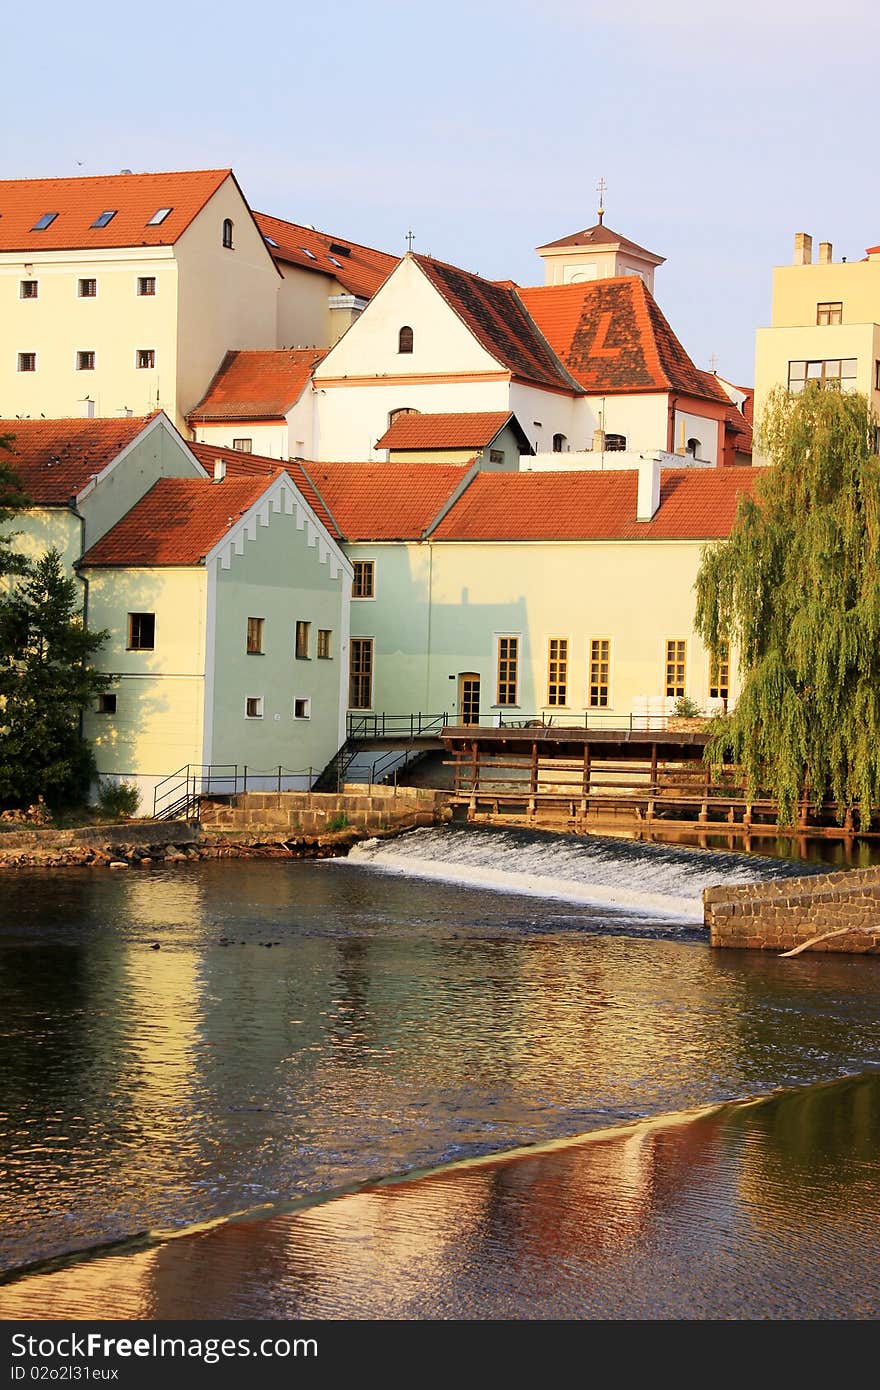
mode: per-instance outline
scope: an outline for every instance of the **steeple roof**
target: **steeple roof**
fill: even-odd
[[[600,222],[591,227],[573,233],[567,236],[545,244],[537,248],[539,253],[547,250],[582,247],[595,250],[614,247],[648,259],[652,264],[657,265],[664,263],[665,258],[657,255],[611,229]]]

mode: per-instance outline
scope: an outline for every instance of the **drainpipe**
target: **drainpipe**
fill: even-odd
[[[669,402],[667,436],[667,453],[675,453],[675,415],[678,399],[678,395],[670,395]]]
[[[79,560],[74,563],[74,569],[83,589],[82,621],[84,630],[88,630],[89,585],[89,581],[79,569]],[[85,554],[85,519],[75,506],[75,497],[70,504],[70,509],[74,517],[80,522],[80,533],[79,559]],[[79,716],[79,734],[81,741],[84,736],[84,711],[81,709]]]
[[[426,674],[425,707],[430,713],[431,648],[432,628],[432,597],[433,575],[433,547],[432,542],[428,540],[429,571],[428,576],[428,603],[426,637]]]

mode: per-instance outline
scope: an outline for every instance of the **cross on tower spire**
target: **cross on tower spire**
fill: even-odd
[[[411,253],[412,250],[412,245],[414,238],[414,234],[411,228],[407,232],[406,237],[408,244],[408,248]]]
[[[604,196],[607,189],[607,185],[604,176],[601,176],[597,184],[597,190],[599,198],[598,215],[599,224],[602,225],[605,210],[604,205]]]

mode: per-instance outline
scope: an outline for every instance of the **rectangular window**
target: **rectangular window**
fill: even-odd
[[[30,279],[32,280],[22,280],[20,283],[20,299],[34,299],[38,298],[38,280]]]
[[[370,709],[372,704],[373,644],[373,639],[353,638],[351,644],[349,687],[349,709]]]
[[[80,371],[91,370],[95,369],[95,350],[79,350],[76,356],[76,369]]]
[[[294,719],[306,719],[310,718],[310,698],[296,698],[294,701]]]
[[[165,207],[157,210],[151,217],[145,225],[150,226],[160,225],[167,217],[173,209],[169,207]]]
[[[317,657],[320,659],[327,659],[331,658],[331,644],[332,630],[318,629],[317,638]]]
[[[138,651],[153,650],[155,646],[155,613],[131,612],[128,616],[128,650]]]
[[[18,355],[18,366],[17,368],[19,372],[34,372],[36,369],[36,352],[20,352]]]
[[[489,452],[489,456],[490,464],[500,465],[504,463],[505,457],[503,450],[492,448]]]
[[[809,361],[790,361],[788,365],[788,388],[791,393],[798,394],[804,390],[805,386],[812,383],[823,389],[829,388],[847,391],[855,390],[858,363],[856,359],[830,359]]]
[[[498,642],[497,683],[497,695],[496,704],[500,706],[512,706],[517,704],[519,637],[499,637]]]
[[[665,682],[665,693],[667,697],[679,698],[685,696],[686,664],[686,641],[681,639],[671,639],[666,641]]]
[[[816,321],[818,326],[833,325],[838,325],[842,323],[842,302],[827,302],[817,304],[817,317]]]
[[[97,280],[94,278],[80,278],[78,281],[78,297],[87,298],[97,297]]]
[[[137,284],[137,295],[140,296],[152,297],[156,295],[156,277],[152,276],[144,276],[138,277]]]
[[[98,698],[98,713],[112,715],[117,713],[117,697],[116,693],[101,693]]]
[[[295,655],[297,659],[305,660],[309,660],[310,630],[311,625],[308,621],[297,620],[296,624],[295,641]]]
[[[567,699],[568,639],[549,639],[548,666],[548,695],[547,702],[548,706],[566,706]]]
[[[91,225],[92,228],[102,228],[106,227],[116,214],[116,210],[107,210],[101,212]]]
[[[246,654],[263,654],[263,647],[264,619],[260,617],[248,617],[247,621]]]
[[[589,687],[589,707],[594,708],[608,708],[610,701],[610,639],[592,639],[590,643]]]
[[[262,696],[247,696],[245,702],[245,717],[249,719],[261,719],[263,716],[264,700]]]
[[[375,585],[374,562],[354,560],[353,564],[354,574],[352,593],[352,597],[362,599],[375,597]]]
[[[31,230],[36,231],[41,231],[47,229],[58,216],[58,212],[49,212],[41,215]]]
[[[154,349],[138,349],[136,353],[136,367],[139,369],[151,369],[155,367],[155,360],[156,354]]]
[[[252,453],[253,439],[251,438],[238,437],[233,439],[232,446],[235,451],[246,453]]]
[[[709,689],[709,698],[727,700],[729,696],[729,644],[725,642],[720,645],[718,657],[710,660]]]

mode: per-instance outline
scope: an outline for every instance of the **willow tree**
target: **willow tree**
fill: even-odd
[[[716,768],[729,759],[742,766],[751,796],[763,789],[778,799],[782,823],[794,821],[799,798],[820,799],[830,794],[837,802],[841,822],[849,806],[857,806],[864,826],[880,803],[880,463],[876,454],[876,423],[865,397],[812,386],[796,397],[780,389],[771,396],[761,426],[761,444],[773,465],[762,472],[754,497],[742,496],[730,538],[704,550],[697,580],[697,628],[715,660],[726,643],[738,651],[742,688],[735,709],[717,724],[706,755]]]

